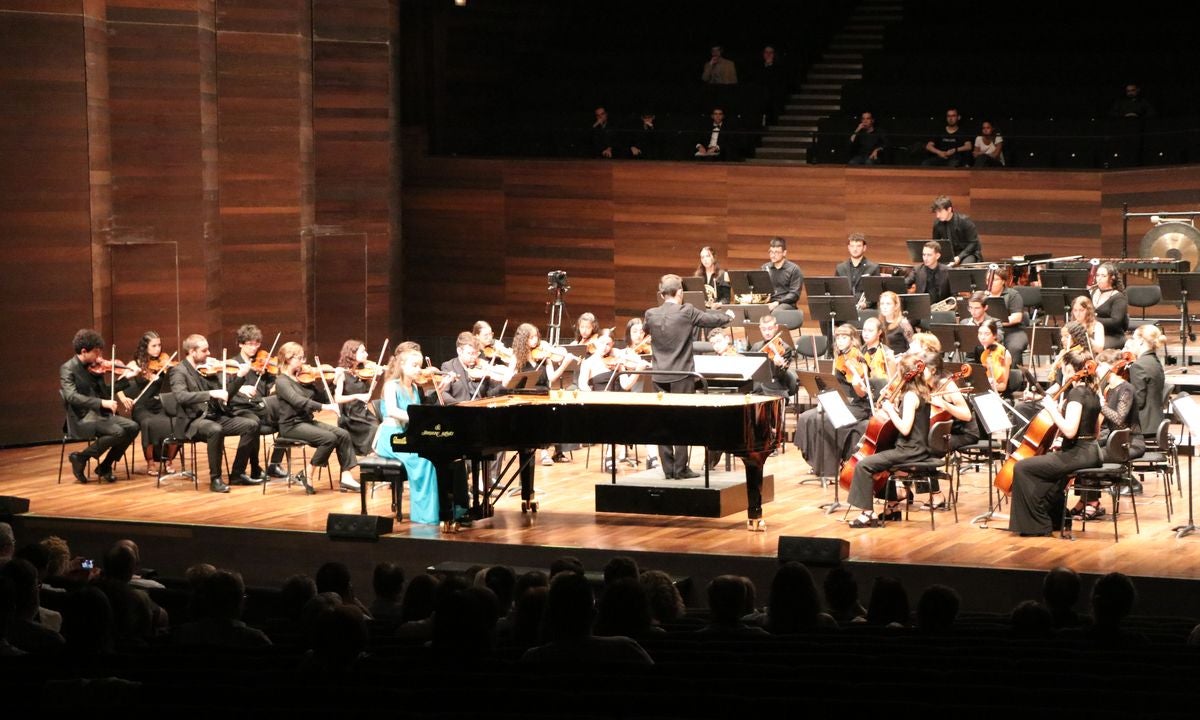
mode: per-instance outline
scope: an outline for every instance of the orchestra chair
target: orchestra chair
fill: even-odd
[[[159,396],[165,415],[170,419],[172,430],[169,436],[160,442],[159,455],[159,465],[156,481],[156,488],[160,487],[166,471],[166,446],[178,444],[181,448],[179,455],[180,461],[180,474],[191,476],[195,489],[199,491],[199,477],[196,445],[202,440],[186,437],[187,418],[179,414],[179,404],[173,392],[160,392]],[[189,471],[188,456],[189,448],[191,455],[191,470]]]
[[[776,319],[778,324],[790,331],[799,329],[802,325],[804,320],[804,314],[802,310],[797,309],[795,310],[776,310],[772,313]]]
[[[60,449],[60,461],[57,484],[61,484],[63,470],[65,458],[65,448],[68,443],[84,443],[93,444],[97,438],[96,433],[85,433],[79,426],[78,420],[60,390],[60,398],[64,414],[64,422],[62,428],[63,434]],[[129,464],[128,451],[123,457],[126,470],[127,480],[131,478],[130,464]],[[90,473],[91,462],[88,462],[88,472]],[[132,443],[130,447],[135,447]]]
[[[1131,461],[1131,471],[1138,474],[1143,483],[1146,473],[1156,473],[1163,479],[1163,483],[1168,523],[1173,509],[1172,480],[1177,486],[1177,490],[1181,491],[1178,473],[1178,451],[1174,438],[1170,432],[1170,419],[1166,418],[1160,422],[1152,442],[1147,442],[1147,449],[1143,456]]]
[[[804,336],[803,341],[796,344],[796,350],[800,356],[804,358],[804,369],[807,370],[811,367],[810,362],[814,357],[815,352],[815,358],[820,358],[825,357],[829,348],[829,339],[821,335],[815,335],[813,336]],[[815,341],[815,351],[814,349],[814,339]]]
[[[1131,486],[1134,479],[1129,456],[1130,428],[1123,428],[1112,432],[1104,449],[1103,464],[1097,468],[1079,469],[1068,475],[1068,481],[1064,494],[1063,517],[1063,539],[1071,539],[1071,532],[1067,530],[1069,495],[1072,486],[1085,500],[1106,490],[1112,496],[1112,517],[1115,541],[1119,541],[1118,517],[1120,510],[1121,488]],[[1140,526],[1136,506],[1136,495],[1129,495],[1137,531],[1140,535]],[[1086,531],[1086,516],[1080,515],[1081,531]]]
[[[1146,319],[1146,308],[1162,304],[1162,295],[1160,285],[1134,285],[1126,288],[1127,303],[1131,307],[1141,308],[1141,318],[1137,319],[1132,318],[1128,319],[1128,330],[1132,332],[1142,325],[1155,324],[1155,321]]]
[[[936,511],[932,499],[935,492],[942,491],[948,503],[952,505],[956,493],[953,483],[953,476],[950,471],[951,453],[947,452],[953,420],[942,420],[932,425],[929,431],[928,442],[932,457],[926,460],[900,464],[893,467],[888,471],[892,474],[889,479],[893,484],[898,497],[901,486],[911,483],[910,496],[917,494],[922,483],[929,496],[928,505],[930,514],[931,530],[936,529],[935,520]],[[910,504],[905,501],[905,520],[907,521]],[[956,505],[954,507],[955,522],[958,521]]]
[[[302,470],[308,466],[307,451],[309,444],[303,440],[285,437],[282,433],[277,433],[272,444],[272,454],[276,448],[283,450],[286,463],[287,479],[286,477],[288,491],[295,482],[292,470],[292,451],[298,447],[302,453]],[[330,486],[330,490],[334,490],[333,473],[327,466],[314,468],[314,478],[308,478],[309,484],[314,486],[322,474],[326,475]],[[265,496],[267,488],[271,481],[282,479],[270,477],[269,473],[264,473],[264,478],[262,484],[262,492]]]

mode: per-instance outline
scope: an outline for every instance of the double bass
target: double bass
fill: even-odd
[[[862,460],[879,452],[893,448],[897,440],[898,432],[890,418],[880,418],[873,413],[858,448],[852,457],[845,462],[839,474],[839,483],[843,489],[849,490],[857,464]],[[896,402],[904,385],[925,371],[925,363],[918,361],[914,369],[906,374],[897,373],[885,389],[881,392],[875,407],[877,411],[885,401]],[[876,493],[883,488],[887,481],[888,471],[883,471],[873,476],[873,488]]]
[[[993,485],[1003,493],[1011,494],[1016,462],[1027,458],[1042,455],[1049,451],[1058,433],[1058,428],[1048,410],[1043,408],[1028,424],[1017,446],[1005,461],[994,478]],[[1085,367],[1066,380],[1058,390],[1051,396],[1056,402],[1064,391],[1078,381],[1095,374],[1097,365],[1094,360],[1088,360]]]

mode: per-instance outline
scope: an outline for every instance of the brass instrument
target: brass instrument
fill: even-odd
[[[744,294],[737,295],[735,299],[740,304],[766,304],[770,301],[771,293],[742,293]]]
[[[958,297],[953,295],[931,305],[931,312],[957,312]]]

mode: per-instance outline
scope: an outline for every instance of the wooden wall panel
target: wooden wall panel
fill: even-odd
[[[988,260],[1029,253],[1051,252],[1057,255],[1090,254],[1098,251],[1101,233],[1100,217],[1101,183],[1099,173],[1049,172],[973,172],[970,194],[973,217],[985,242],[985,255]]]
[[[1200,165],[1132,171],[1111,172],[1102,175],[1103,199],[1102,217],[1103,235],[1103,255],[1110,257],[1120,257],[1122,240],[1122,205],[1128,203],[1130,212],[1189,211],[1200,211]],[[1152,228],[1149,219],[1131,219],[1129,226],[1128,251],[1131,256],[1138,256],[1142,237]]]
[[[22,3],[2,5],[13,12],[0,12],[0,123],[0,241],[10,253],[0,268],[0,331],[11,354],[10,373],[4,398],[0,403],[0,443],[12,444],[57,437],[63,419],[58,394],[58,365],[71,356],[70,340],[77,329],[93,325],[92,268],[87,107],[84,29],[79,3],[59,3],[55,10],[72,14],[54,15],[47,12],[20,12]]]

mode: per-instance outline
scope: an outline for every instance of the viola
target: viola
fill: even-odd
[[[1042,455],[1049,451],[1058,433],[1058,428],[1048,409],[1043,408],[1030,422],[1026,428],[1016,449],[1011,453],[995,476],[993,485],[1003,493],[1010,495],[1016,463],[1030,457]],[[1096,370],[1096,362],[1088,360],[1085,367],[1066,380],[1052,396],[1055,401],[1063,392],[1076,382],[1095,374]]]
[[[495,358],[507,364],[511,364],[516,361],[513,351],[505,347],[497,341],[492,344],[494,345],[485,346],[482,351],[483,358],[491,359]]]
[[[530,351],[529,357],[536,362],[540,362],[547,359],[557,362],[562,362],[567,361],[575,357],[573,354],[561,347],[555,347],[544,341]]]
[[[131,367],[136,369],[137,365],[127,365],[120,360],[115,361],[103,358],[98,358],[88,366],[88,370],[93,374],[98,375],[103,375],[111,373],[115,371],[121,371],[123,372]]]
[[[241,367],[235,360],[229,359],[223,362],[211,357],[206,360],[205,364],[201,365],[196,368],[202,377],[213,377],[223,374],[236,374],[240,371]]]
[[[898,436],[898,431],[890,418],[881,419],[873,413],[855,454],[845,462],[839,475],[839,484],[846,490],[850,489],[854,472],[860,461],[874,454],[894,447]],[[924,372],[925,364],[918,360],[913,370],[905,374],[897,373],[881,393],[876,408],[882,407],[884,400],[895,402],[905,384],[912,381],[919,374]],[[887,480],[888,472],[884,471],[873,475],[873,488],[876,493],[883,488]]]
[[[353,375],[361,380],[371,380],[375,378],[383,372],[384,368],[377,363],[368,360],[355,365],[350,371]]]
[[[251,367],[253,371],[260,375],[266,374],[277,375],[279,371],[278,359],[274,357],[268,351],[260,349],[251,360]]]
[[[997,343],[984,350],[981,356],[981,363],[984,367],[995,391],[999,393],[1005,393],[1008,377],[1007,369],[1004,363],[1006,351],[1002,345]]]
[[[169,355],[163,351],[159,356],[148,360],[145,370],[148,374],[156,374],[175,366],[180,362],[174,359],[175,355]]]
[[[865,381],[869,376],[869,368],[864,357],[858,348],[851,347],[847,352],[838,353],[834,363],[834,369],[845,377],[848,381],[853,382],[856,377]]]
[[[319,381],[327,382],[335,378],[336,369],[330,365],[326,364],[322,364],[317,366],[302,365],[295,377],[296,380],[302,384],[312,384]]]

